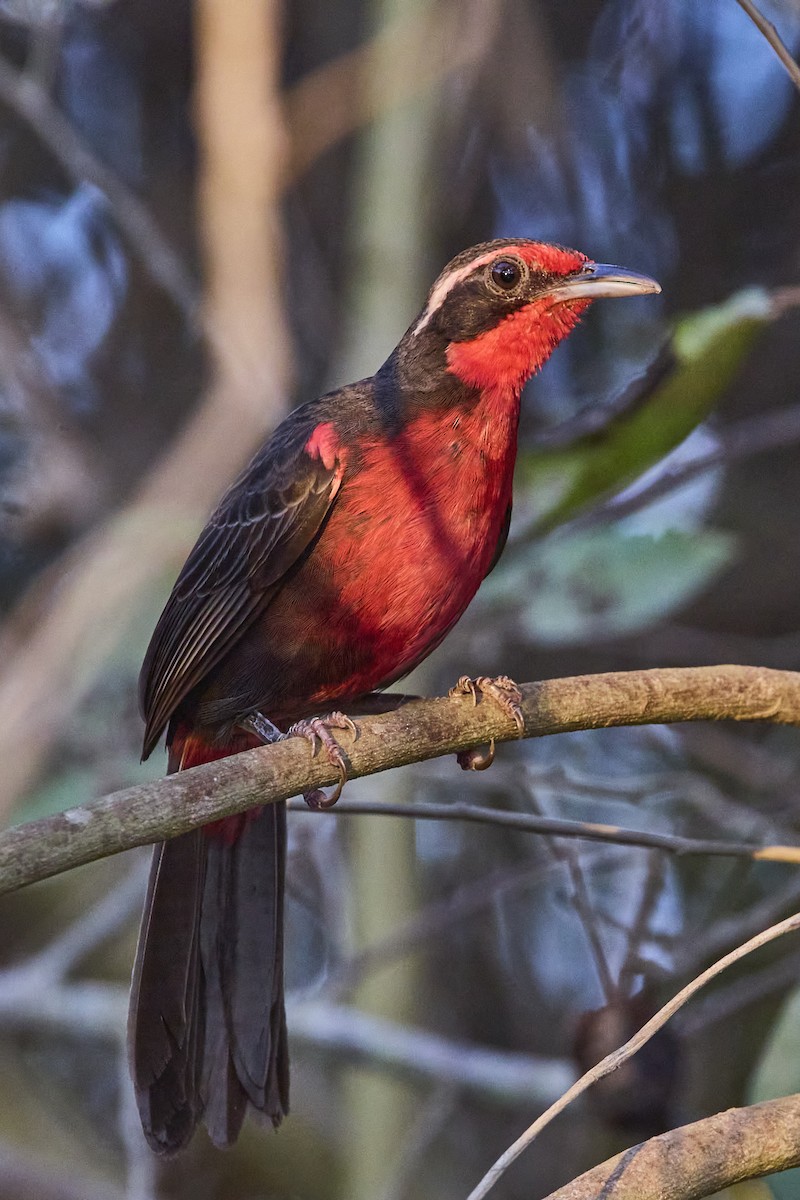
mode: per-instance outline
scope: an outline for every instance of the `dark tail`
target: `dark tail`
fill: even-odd
[[[286,805],[279,804],[175,838],[155,849],[133,974],[128,1031],[132,1078],[145,1135],[155,1152],[170,1154],[186,1145],[202,1118],[217,1146],[227,1146],[238,1137],[248,1104],[269,1117],[276,1126],[288,1111],[289,1069],[283,981],[283,907],[286,843]]]

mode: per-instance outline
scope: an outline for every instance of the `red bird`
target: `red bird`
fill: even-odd
[[[593,262],[579,252],[521,239],[485,242],[458,255],[437,279],[420,314],[376,375],[307,403],[287,417],[224,496],[188,557],[153,635],[139,679],[146,758],[166,725],[170,772],[217,759],[263,742],[305,716],[364,699],[407,674],[438,645],[462,614],[503,549],[509,526],[521,389],[596,298],[660,291],[653,279]],[[129,1029],[132,1075],[144,1130],[152,1149],[167,1154],[185,1146],[202,1118],[214,1143],[223,1147],[237,1138],[248,1104],[278,1124],[288,1110],[288,1058],[283,989],[283,909],[286,813],[281,803],[176,838],[156,848],[133,976]]]

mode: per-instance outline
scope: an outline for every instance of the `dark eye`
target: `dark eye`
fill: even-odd
[[[504,291],[510,292],[517,287],[520,282],[522,274],[519,264],[513,261],[500,259],[491,266],[491,278],[495,285]]]

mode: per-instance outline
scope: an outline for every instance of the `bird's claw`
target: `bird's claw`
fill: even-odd
[[[493,737],[485,751],[478,747],[459,752],[456,756],[459,766],[464,770],[482,771],[490,768],[494,761],[495,755],[495,741]]]
[[[524,718],[521,707],[522,695],[516,683],[508,676],[489,677],[481,676],[473,678],[463,675],[449,692],[450,697],[470,695],[477,706],[479,694],[494,701],[514,722],[520,735],[524,733]],[[488,750],[474,749],[460,752],[457,756],[458,764],[465,770],[486,770],[492,765],[495,755],[495,744],[492,738]]]
[[[449,696],[470,695],[477,706],[479,694],[491,699],[513,720],[520,734],[524,733],[524,718],[521,706],[522,694],[517,684],[509,677],[504,675],[495,677],[480,676],[473,679],[465,675],[460,677],[457,683],[449,692]]]
[[[341,712],[335,711],[326,716],[301,720],[290,727],[286,736],[301,736],[310,742],[312,749],[312,758],[316,755],[318,744],[324,751],[329,761],[337,770],[339,778],[332,794],[328,796],[318,788],[304,794],[304,799],[310,809],[321,810],[334,806],[340,797],[347,778],[347,764],[342,750],[331,732],[332,728],[348,730],[355,736],[357,731],[354,722]]]

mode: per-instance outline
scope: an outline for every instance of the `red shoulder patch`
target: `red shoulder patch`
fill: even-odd
[[[332,469],[337,458],[340,444],[336,430],[333,422],[324,422],[315,427],[305,446],[306,451],[310,457],[319,459],[328,470]]]

